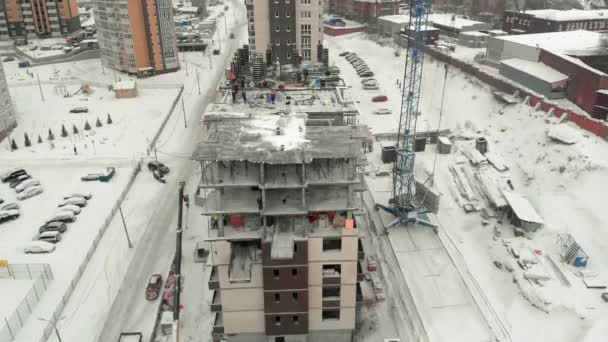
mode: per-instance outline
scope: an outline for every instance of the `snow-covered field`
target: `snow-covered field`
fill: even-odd
[[[452,155],[438,155],[435,184],[441,195],[441,207],[437,217],[441,228],[456,246],[464,262],[455,262],[467,286],[477,283],[479,288],[471,291],[483,314],[488,317],[493,310],[498,320],[505,328],[513,341],[531,340],[572,342],[583,340],[588,333],[599,337],[606,327],[605,317],[608,309],[599,297],[601,290],[586,289],[572,267],[559,262],[559,268],[571,282],[572,286],[539,286],[523,281],[521,287],[512,282],[514,275],[497,269],[492,262],[513,263],[500,239],[494,241],[492,228],[497,219],[492,219],[485,227],[479,214],[465,214],[455,195],[456,191],[448,167],[455,160],[463,146],[473,142],[465,140],[482,135],[487,138],[490,150],[500,154],[511,168],[502,175],[510,179],[516,190],[528,197],[545,221],[545,226],[530,242],[535,248],[558,259],[555,242],[556,232],[572,233],[591,258],[587,269],[605,276],[608,272],[606,249],[608,219],[603,199],[608,189],[608,148],[606,142],[566,122],[578,141],[572,145],[563,145],[549,139],[545,132],[558,121],[524,104],[505,106],[495,100],[488,86],[454,68],[449,68],[441,129],[450,128],[453,144]],[[404,59],[395,57],[392,48],[382,47],[358,34],[335,38],[326,37],[331,59],[341,70],[344,77],[352,87],[351,98],[357,100],[361,113],[361,122],[369,125],[374,133],[396,132],[401,100],[396,78],[402,79]],[[445,71],[444,64],[427,56],[424,67],[421,115],[418,120],[418,131],[438,128],[441,95]],[[380,84],[381,90],[369,91],[361,89],[360,80],[349,63],[337,54],[343,51],[354,51],[368,63]],[[424,181],[431,170],[435,153],[432,145],[423,153],[418,153],[418,179]],[[390,177],[378,177],[379,186],[372,190],[385,197],[390,189]],[[532,306],[522,295],[522,290],[528,298],[544,298],[549,304],[541,306],[547,313]],[[376,116],[371,112],[383,106],[392,109],[393,115]],[[371,103],[371,96],[384,93],[390,100],[385,103]],[[380,146],[375,146],[372,168],[384,168],[377,155]],[[437,341],[449,340],[450,332],[442,330]],[[513,232],[504,224],[503,237],[508,238]],[[588,341],[602,341],[589,337]]]

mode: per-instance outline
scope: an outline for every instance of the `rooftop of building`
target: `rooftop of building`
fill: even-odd
[[[546,9],[540,10],[528,10],[522,13],[530,15],[538,18],[555,21],[576,21],[580,20],[603,19],[608,19],[608,9],[585,10],[573,9],[568,10]]]
[[[608,34],[604,33],[582,30],[574,31],[550,32],[544,33],[528,34],[505,36],[495,37],[495,39],[512,42],[533,47],[541,48],[554,53],[575,56],[588,56],[608,54],[608,48],[602,46],[602,39],[608,38]]]
[[[428,15],[428,24],[431,25],[445,26],[448,27],[454,26],[454,28],[459,29],[468,26],[483,24],[487,23],[472,20],[456,16],[455,17],[451,14],[444,14],[432,13]],[[410,19],[408,14],[401,14],[397,15],[393,15],[381,16],[380,19],[403,25],[408,25]],[[454,21],[451,19],[454,18]]]
[[[113,85],[113,89],[116,90],[128,90],[135,89],[136,87],[136,82],[133,80],[123,80],[117,82]]]
[[[564,81],[568,79],[568,75],[566,75],[542,63],[538,62],[534,62],[527,60],[516,58],[506,59],[501,61],[501,63],[538,78],[549,83],[552,83]]]
[[[306,114],[293,112],[287,114],[273,115],[233,113],[229,112],[225,114],[229,120],[224,120],[220,117],[206,140],[200,143],[193,154],[193,159],[201,161],[216,161],[247,160],[254,163],[285,164],[299,164],[303,162],[309,163],[314,159],[351,158],[359,156],[361,152],[361,139],[368,136],[367,127],[349,126],[307,126],[306,121],[308,117]]]

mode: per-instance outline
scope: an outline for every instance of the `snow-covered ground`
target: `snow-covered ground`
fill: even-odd
[[[586,289],[571,267],[560,262],[555,243],[556,232],[572,233],[591,258],[587,269],[605,276],[608,272],[606,251],[608,216],[603,208],[603,198],[608,189],[608,147],[604,141],[581,130],[569,123],[560,124],[570,128],[577,140],[574,145],[562,145],[549,139],[545,133],[556,120],[523,104],[507,106],[495,100],[489,86],[451,67],[447,77],[446,94],[441,127],[452,129],[452,155],[438,155],[435,182],[441,197],[441,206],[437,217],[447,245],[452,241],[457,250],[449,254],[451,258],[463,260],[454,262],[483,314],[505,327],[512,341],[536,340],[573,342],[583,340],[585,336],[605,331],[605,316],[608,309],[599,297],[601,290]],[[564,276],[571,280],[571,286],[537,286],[521,280],[519,285],[512,282],[514,275],[496,268],[493,261],[514,265],[500,239],[494,240],[492,227],[497,220],[490,218],[486,227],[478,213],[466,214],[458,202],[455,187],[447,166],[455,162],[464,145],[473,143],[465,139],[486,136],[490,150],[500,154],[511,168],[502,175],[510,179],[516,190],[528,197],[545,221],[545,226],[530,242],[535,248],[553,257]],[[372,41],[362,39],[361,33],[336,38],[326,37],[332,63],[340,67],[343,76],[352,87],[351,98],[356,99],[361,112],[361,122],[369,125],[374,133],[396,132],[401,100],[396,78],[402,79],[404,58],[395,57],[392,48],[379,46]],[[445,69],[442,63],[427,57],[424,67],[421,115],[418,119],[418,131],[437,129]],[[358,53],[375,73],[382,89],[375,91],[362,91],[359,79],[349,63],[336,54],[346,50]],[[417,156],[419,170],[431,171],[436,148],[432,145]],[[382,194],[390,190],[390,177],[378,177],[379,185],[373,191]],[[542,298],[551,304],[541,306],[547,313],[534,307],[521,295],[523,291],[528,298]],[[392,108],[393,115],[375,116],[372,111],[382,107]],[[371,103],[371,96],[384,93],[390,100],[385,103]],[[378,160],[379,145],[374,147],[373,168],[386,168]],[[514,234],[505,222],[501,233],[507,239]],[[442,331],[439,341],[449,340],[450,331]],[[425,180],[428,173],[420,171],[417,179]],[[589,341],[601,341],[589,337]]]

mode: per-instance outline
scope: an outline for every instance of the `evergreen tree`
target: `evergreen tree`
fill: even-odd
[[[48,135],[47,139],[50,141],[54,140],[54,135],[51,129],[49,127]]]
[[[87,130],[91,130],[91,127],[89,123],[88,122],[87,120],[85,123],[84,130],[89,131]]]
[[[24,144],[26,147],[30,147],[31,146],[31,142],[27,134],[28,133],[24,133]]]
[[[113,122],[111,118],[109,113],[108,112],[107,119],[107,124],[112,124]]]
[[[64,125],[62,123],[62,129],[61,136],[65,138],[66,137],[68,136],[68,133]]]
[[[74,125],[73,126],[73,132],[74,134],[78,134],[79,132],[78,128]]]
[[[38,140],[37,141],[39,144],[43,142],[43,141],[40,135],[38,135]]]
[[[96,123],[96,127],[102,127],[102,124],[99,118],[97,118]]]
[[[18,147],[14,139],[10,139],[12,140],[11,145],[11,151],[17,150],[18,148]]]

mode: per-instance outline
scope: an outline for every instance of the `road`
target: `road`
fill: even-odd
[[[167,274],[174,255],[175,247],[175,233],[177,218],[178,181],[196,179],[196,165],[188,158],[192,153],[203,132],[199,124],[191,124],[181,133],[175,135],[169,123],[161,136],[159,145],[165,153],[161,152],[159,156],[163,155],[163,160],[172,166],[170,175],[161,196],[157,196],[154,207],[148,211],[152,214],[148,219],[149,224],[143,237],[136,247],[136,251],[98,340],[99,342],[114,341],[121,332],[130,331],[141,331],[144,335],[144,340],[148,340],[153,328],[159,303],[146,301],[144,297],[144,289],[150,275],[156,273]],[[206,79],[212,86],[202,95],[187,94],[193,89],[186,84],[185,98],[189,123],[198,122],[200,115],[209,103],[215,99],[215,87],[223,73],[223,67],[213,67],[212,75]],[[223,60],[232,55],[242,38],[245,26],[243,20],[238,20],[235,29],[236,39],[224,41],[222,47]],[[135,194],[146,194],[146,188],[134,188],[130,191]],[[239,7],[237,11],[238,16],[244,14],[243,8]],[[178,106],[173,116],[180,115]],[[192,262],[192,257],[183,260]],[[183,286],[188,287],[187,279]],[[189,184],[188,189],[194,188]],[[181,301],[187,303],[186,299]]]

